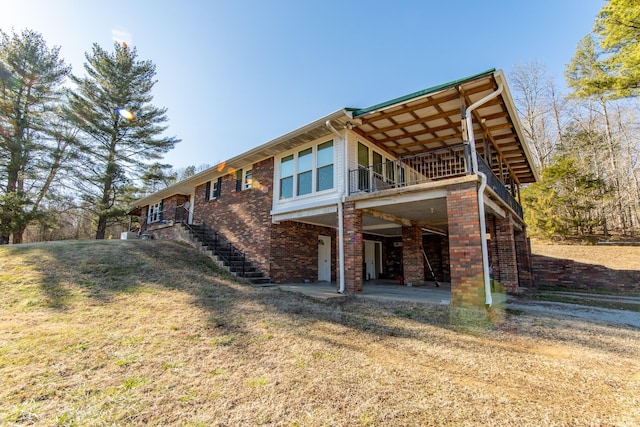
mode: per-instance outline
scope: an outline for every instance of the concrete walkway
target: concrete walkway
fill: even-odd
[[[373,280],[364,282],[363,291],[354,295],[369,299],[385,301],[402,301],[443,304],[448,305],[451,300],[451,287],[450,283],[440,283],[440,287],[436,287],[433,282],[427,282],[426,286],[418,287],[401,286],[396,280]],[[281,290],[301,293],[318,299],[341,298],[347,297],[347,294],[341,294],[337,292],[337,284],[334,282],[317,282],[319,283],[296,284],[289,284],[277,285]]]
[[[560,302],[542,301],[528,298],[508,296],[501,294],[493,294],[494,303],[507,301],[508,307],[514,309],[551,313],[594,321],[618,324],[640,328],[640,312],[636,311],[609,309],[589,306],[587,301],[591,299],[623,302],[629,304],[640,304],[640,297],[632,296],[618,296],[596,294],[544,291],[540,294],[552,294],[575,297],[585,300],[585,305],[569,304]],[[440,287],[435,287],[434,282],[427,282],[427,286],[419,287],[412,287],[402,286],[395,280],[375,280],[365,282],[361,293],[354,294],[359,298],[383,301],[401,301],[449,305],[451,300],[451,283],[440,283]],[[336,283],[322,282],[318,283],[274,285],[283,291],[297,292],[318,299],[347,298],[347,294],[338,294]]]

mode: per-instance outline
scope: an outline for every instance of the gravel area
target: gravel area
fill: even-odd
[[[542,301],[523,299],[509,299],[508,304],[508,308],[512,309],[543,312],[586,319],[591,321],[625,325],[637,328],[640,328],[640,312],[636,311],[595,307],[587,305],[589,300],[602,300],[622,302],[629,304],[637,304],[640,308],[640,297],[617,296],[563,292],[544,292],[540,295],[551,295],[568,296],[585,300],[585,305],[559,302]]]

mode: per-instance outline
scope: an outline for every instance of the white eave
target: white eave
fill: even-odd
[[[342,129],[352,117],[351,112],[345,109],[341,109],[328,115],[239,155],[198,173],[184,180],[135,201],[132,206],[135,208],[145,206],[176,194],[190,195],[197,186],[227,174],[232,170],[242,168],[289,150],[303,144],[328,135],[332,133],[325,125],[326,121],[330,120],[335,128]]]

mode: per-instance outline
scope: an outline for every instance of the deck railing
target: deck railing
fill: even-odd
[[[140,235],[145,232],[151,227],[161,226],[170,223],[187,223],[189,216],[189,210],[182,205],[170,208],[158,212],[158,216],[155,221],[149,222],[147,216],[143,216],[139,225],[135,227],[130,227],[128,231],[135,231]]]
[[[508,204],[517,215],[521,218],[523,218],[523,211],[521,206],[506,187],[493,172],[491,169],[480,156],[477,156],[478,162],[478,167],[479,171],[484,173],[487,177],[487,186],[491,188],[504,202]]]
[[[366,192],[371,193],[387,189],[403,187],[438,180],[471,174],[471,159],[468,146],[462,144],[456,146],[435,150],[431,152],[400,158],[396,160],[360,167],[349,171],[349,195]],[[522,208],[509,191],[477,153],[473,153],[477,156],[479,170],[487,176],[487,185],[522,218]]]
[[[371,192],[417,184],[434,180],[466,175],[468,171],[468,163],[464,145],[459,145],[412,156],[402,157],[398,159],[368,166],[362,166],[349,172],[349,194],[354,194],[360,192]]]

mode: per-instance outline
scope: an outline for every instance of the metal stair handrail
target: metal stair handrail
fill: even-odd
[[[241,274],[243,278],[245,275],[247,264],[245,252],[236,247],[232,244],[220,233],[202,221],[200,224],[190,224],[183,222],[191,232],[199,237],[206,246],[211,248],[218,257],[219,257],[229,265],[233,266],[235,262],[241,262]],[[240,260],[235,260],[231,258],[231,255],[227,256],[219,249],[228,249],[231,254],[235,254],[239,256]],[[202,232],[194,229],[193,225],[202,225]],[[213,233],[213,240],[207,235],[209,231]],[[212,243],[214,247],[210,247]]]

